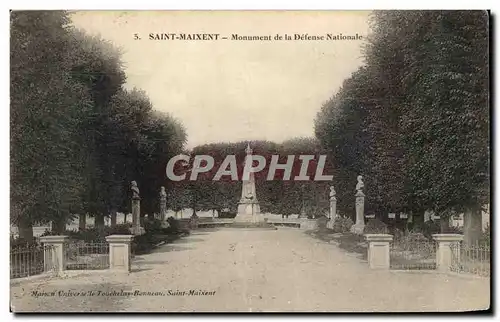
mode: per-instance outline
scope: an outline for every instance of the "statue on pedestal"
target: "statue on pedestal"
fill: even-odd
[[[355,203],[356,215],[356,222],[351,228],[351,232],[359,235],[363,234],[365,224],[364,221],[364,208],[365,196],[362,190],[364,187],[363,178],[360,174],[357,177],[356,193],[355,195],[356,199]]]
[[[330,186],[330,195],[329,193],[330,200],[333,200],[334,199],[336,195],[336,190],[335,192],[334,186]]]
[[[334,188],[334,186],[330,186],[330,194],[329,192],[330,205],[329,216],[330,220],[327,227],[331,229],[332,227],[333,229],[333,223],[336,218],[336,203],[337,201],[336,196],[336,192]]]
[[[140,199],[140,192],[138,187],[136,181],[132,181],[131,183],[132,197],[134,199]]]
[[[364,189],[364,184],[362,180],[364,178],[360,175],[358,175],[357,178],[356,192],[362,192],[363,187]]]

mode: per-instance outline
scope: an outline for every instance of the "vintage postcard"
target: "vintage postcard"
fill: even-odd
[[[10,307],[13,312],[455,312],[490,310],[490,58],[489,11],[403,11],[10,11]]]

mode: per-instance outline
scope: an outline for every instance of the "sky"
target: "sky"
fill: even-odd
[[[233,34],[244,36],[270,36],[304,34],[322,36],[328,34],[359,35],[366,37],[369,31],[368,20],[369,12],[361,11],[264,11],[218,11],[78,11],[71,16],[75,26],[91,34],[98,34],[121,49],[124,67],[127,77],[126,88],[140,88],[147,93],[155,109],[171,114],[183,124],[187,131],[189,148],[206,143],[264,139],[277,142],[300,136],[314,136],[314,119],[323,104],[338,91],[343,81],[363,63],[362,52],[364,40],[278,40],[246,41],[230,40]],[[148,40],[150,33],[173,33],[180,34],[205,33],[218,34],[229,39],[212,41],[164,40]],[[141,40],[134,39],[136,33]]]

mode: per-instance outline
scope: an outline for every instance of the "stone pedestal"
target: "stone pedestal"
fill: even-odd
[[[336,208],[337,198],[334,196],[333,195],[330,199],[330,207],[329,216],[329,220],[327,224],[327,228],[332,229],[337,215],[336,212]]]
[[[250,223],[263,222],[265,217],[260,213],[260,204],[256,201],[240,201],[238,204],[238,212],[235,218],[235,222],[252,222]]]
[[[161,187],[160,196],[160,207],[159,220],[161,221],[162,227],[167,228],[171,225],[166,221],[167,208],[166,201],[166,195],[165,188],[163,187]]]
[[[44,236],[40,237],[40,241],[44,246],[44,272],[53,271],[60,275],[66,268],[66,255],[67,245],[69,240],[69,236]]]
[[[133,198],[132,201],[132,232],[134,235],[138,235],[142,234],[143,229],[141,229],[140,216],[140,198]]]
[[[160,207],[159,220],[163,222],[166,218],[166,199],[164,200],[160,200]]]
[[[332,197],[330,200],[330,220],[334,220],[336,216],[336,207],[337,199],[336,197]]]
[[[452,264],[452,256],[455,256],[456,260],[459,261],[460,252],[458,251],[453,254],[452,246],[458,246],[463,239],[463,235],[459,234],[433,234],[432,237],[437,242],[436,257],[436,269],[442,272],[449,272]]]
[[[113,270],[126,272],[130,272],[131,268],[131,243],[134,236],[130,235],[111,235],[106,237],[106,240],[109,244],[109,259],[110,269]]]
[[[364,220],[364,204],[365,196],[363,192],[359,190],[358,190],[355,196],[356,196],[356,222],[351,228],[351,232],[359,235],[363,234],[364,229],[365,225]]]
[[[393,236],[388,234],[364,234],[365,238],[368,243],[368,261],[370,269],[390,269],[390,243],[393,239]]]

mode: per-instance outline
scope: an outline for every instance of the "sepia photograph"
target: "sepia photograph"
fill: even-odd
[[[256,312],[354,313],[491,312],[491,167],[490,36],[491,13],[487,10],[308,10],[213,11],[10,10],[10,22],[10,247],[10,311],[14,313],[119,312],[161,313]]]

